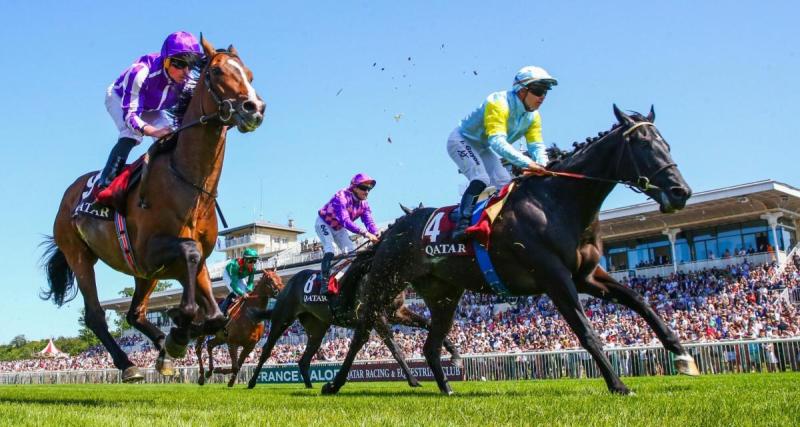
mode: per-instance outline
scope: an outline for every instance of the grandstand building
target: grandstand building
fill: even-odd
[[[673,214],[662,214],[654,201],[604,211],[600,213],[600,228],[604,243],[601,265],[617,277],[666,275],[674,272],[699,270],[731,264],[745,258],[753,264],[773,261],[784,262],[797,243],[797,231],[800,227],[800,189],[770,179],[697,193],[692,196],[683,210]],[[293,227],[261,222],[257,222],[221,231],[217,248],[229,258],[240,256],[245,248],[252,247],[262,255],[258,268],[276,266],[284,282],[303,269],[318,268],[322,253],[318,243],[296,240],[305,231]],[[152,295],[148,317],[157,324],[167,328],[168,323],[162,313],[180,301],[182,289],[177,287]],[[221,279],[225,262],[208,265],[216,297],[222,298],[229,292]],[[129,308],[130,298],[117,298],[101,302],[103,308],[125,313]]]

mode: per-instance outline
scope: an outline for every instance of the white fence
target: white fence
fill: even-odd
[[[509,380],[575,378],[593,378],[601,376],[597,366],[585,350],[568,350],[509,354],[496,354],[467,356],[463,358],[466,380]],[[702,374],[790,371],[800,371],[800,338],[775,340],[754,340],[683,344],[695,360]],[[675,375],[672,361],[674,356],[661,346],[610,348],[605,351],[615,371],[622,376]],[[120,382],[120,373],[117,369],[86,371],[50,371],[7,373],[0,373],[0,384],[50,384],[115,383]],[[192,383],[198,381],[198,367],[176,368],[177,375],[173,377],[163,377],[151,368],[142,370],[147,383]],[[254,365],[244,365],[239,375],[239,382],[246,382],[253,373]],[[387,360],[359,362],[364,363],[383,363]],[[325,363],[321,365],[336,365],[333,363]]]

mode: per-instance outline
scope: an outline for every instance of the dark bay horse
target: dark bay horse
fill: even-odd
[[[113,222],[80,215],[74,216],[73,211],[88,180],[95,172],[80,176],[65,192],[56,217],[50,246],[44,256],[49,288],[43,295],[44,300],[51,298],[59,306],[75,297],[75,278],[84,300],[86,324],[103,343],[126,382],[141,380],[143,376],[111,336],[97,294],[94,265],[99,259],[116,270],[135,278],[135,289],[127,319],[131,325],[146,335],[160,352],[156,366],[163,375],[173,374],[172,358],[185,356],[191,324],[200,304],[207,313],[202,330],[212,333],[224,325],[225,319],[212,296],[211,281],[204,261],[212,253],[217,237],[216,192],[223,164],[227,127],[235,125],[242,132],[254,131],[262,123],[265,105],[251,85],[252,73],[244,64],[233,47],[219,51],[201,37],[205,57],[194,93],[184,116],[185,129],[180,132],[175,150],[155,158],[150,163],[147,183],[149,210],[139,206],[141,185],[137,185],[128,195],[126,207],[129,240],[137,261],[134,268],[129,267],[121,251]],[[167,337],[146,318],[148,300],[157,282],[163,279],[176,279],[182,284],[183,292],[179,307],[169,312],[175,325]]]
[[[308,338],[304,352],[297,364],[306,388],[312,388],[309,372],[311,360],[318,350],[328,329],[332,325],[353,329],[360,323],[359,319],[346,315],[341,318],[334,317],[328,304],[310,303],[304,302],[305,287],[311,285],[320,272],[308,269],[300,272],[291,278],[282,292],[277,296],[275,305],[270,315],[271,323],[268,340],[264,345],[258,364],[250,381],[248,387],[255,387],[258,375],[263,365],[271,354],[274,346],[287,328],[297,319],[303,326]],[[404,354],[397,345],[389,328],[389,324],[399,324],[428,330],[430,326],[427,319],[404,306],[404,293],[401,292],[393,299],[389,315],[377,317],[374,324],[375,329],[403,371],[410,386],[415,387],[420,385],[406,363]],[[342,279],[341,288],[342,298],[349,298],[349,293],[357,290],[357,286],[367,272],[371,261],[371,254],[361,252]],[[454,363],[460,363],[460,354],[446,337],[442,343],[450,353]],[[355,312],[351,307],[350,312]]]
[[[521,178],[493,224],[489,252],[496,271],[512,295],[547,294],[599,367],[610,391],[628,395],[629,390],[613,370],[603,351],[601,340],[593,330],[578,298],[579,292],[625,305],[643,316],[667,349],[676,355],[680,373],[697,374],[695,363],[681,345],[678,338],[636,292],[619,284],[597,266],[602,249],[596,228],[596,221],[602,203],[617,183],[621,182],[638,187],[659,204],[662,213],[683,209],[691,191],[671,157],[670,148],[653,123],[655,115],[652,109],[647,117],[636,114],[629,116],[613,106],[618,123],[610,131],[588,141],[563,158],[550,164],[549,170],[583,175],[591,179],[581,179],[558,176]],[[345,382],[354,357],[366,340],[372,318],[382,315],[398,293],[410,283],[426,302],[431,312],[431,329],[424,346],[424,353],[442,393],[452,393],[441,366],[439,349],[443,339],[450,330],[457,305],[465,289],[485,293],[494,293],[485,280],[475,260],[468,257],[431,258],[424,253],[421,240],[423,229],[433,209],[418,209],[398,220],[385,234],[374,258],[370,274],[360,293],[360,317],[366,319],[357,328],[342,368],[333,381],[323,386],[323,393],[336,393]]]
[[[227,387],[232,387],[235,383],[239,372],[242,365],[264,333],[264,323],[259,320],[253,320],[248,312],[252,310],[261,310],[266,309],[269,299],[279,293],[284,287],[281,279],[273,269],[263,270],[262,275],[254,287],[252,292],[238,300],[229,310],[229,320],[225,327],[215,333],[213,338],[205,343],[209,360],[208,372],[203,369],[202,352],[205,336],[200,337],[196,342],[195,350],[199,365],[200,374],[198,380],[199,385],[204,385],[206,379],[214,373],[231,374]],[[231,369],[214,368],[213,349],[220,344],[227,344],[231,362]]]

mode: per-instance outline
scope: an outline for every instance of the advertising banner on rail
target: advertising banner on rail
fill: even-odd
[[[348,381],[406,381],[402,370],[397,362],[371,363],[354,364],[352,369],[348,376]],[[302,383],[302,377],[296,364],[289,365],[265,367],[260,371],[257,381],[259,383]],[[341,367],[337,365],[311,365],[310,370],[311,382],[326,382],[332,380]],[[424,361],[409,362],[410,371],[420,380],[434,380],[433,373]],[[445,374],[450,381],[464,381],[464,370],[459,366],[455,366],[448,360],[443,360],[442,363]]]

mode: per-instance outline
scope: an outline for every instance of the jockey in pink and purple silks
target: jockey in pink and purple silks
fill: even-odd
[[[202,57],[203,53],[196,38],[188,32],[179,31],[169,35],[163,43],[160,53],[153,53],[139,57],[107,88],[105,105],[118,130],[118,139],[96,184],[100,188],[107,187],[125,165],[128,156],[133,147],[141,142],[145,135],[157,139],[172,133],[172,121],[165,112],[177,104],[187,82],[194,64]]]
[[[316,231],[323,247],[324,254],[321,264],[322,293],[328,293],[328,281],[331,265],[335,250],[334,243],[343,253],[352,252],[355,248],[349,236],[348,231],[365,237],[375,244],[378,240],[378,230],[373,219],[370,207],[366,199],[377,182],[365,174],[359,173],[353,177],[348,187],[337,192],[323,208],[319,210],[315,226]],[[361,227],[353,222],[360,218],[366,228]]]

